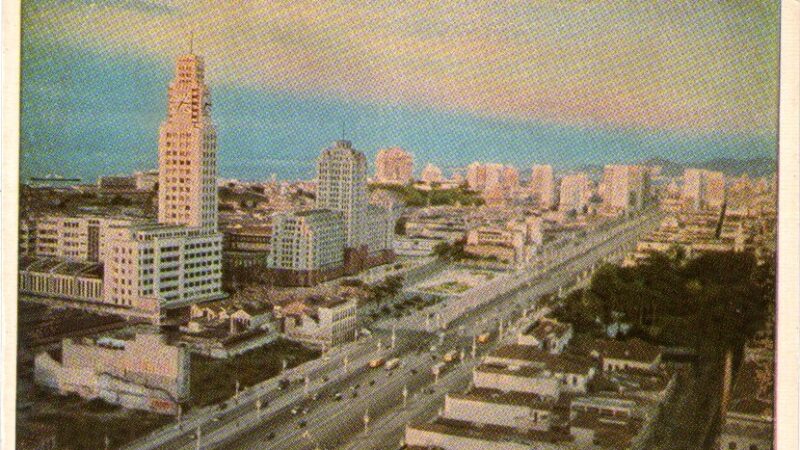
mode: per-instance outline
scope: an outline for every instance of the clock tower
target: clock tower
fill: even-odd
[[[167,117],[160,127],[159,142],[159,158],[158,221],[163,224],[182,225],[212,233],[217,231],[216,143],[216,131],[210,117],[211,100],[209,91],[204,81],[204,63],[199,56],[190,53],[182,56],[177,60],[175,77],[169,85],[168,94]]]

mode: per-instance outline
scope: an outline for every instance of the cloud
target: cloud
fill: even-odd
[[[24,38],[55,46],[67,45],[107,52],[127,52],[168,61],[188,48],[188,35],[194,31],[194,48],[205,57],[211,82],[258,86],[266,89],[334,95],[372,101],[430,106],[504,118],[624,126],[734,132],[773,132],[776,126],[778,2],[534,2],[510,0],[502,2],[354,1],[277,0],[273,1],[218,0],[123,0],[100,2],[36,0],[24,3]]]

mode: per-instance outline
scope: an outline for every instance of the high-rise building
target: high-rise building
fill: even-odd
[[[499,190],[505,193],[516,186],[519,181],[518,171],[514,167],[496,163],[485,163],[473,162],[468,166],[466,177],[469,189],[480,192],[486,191]]]
[[[365,243],[366,219],[368,200],[367,192],[366,159],[365,155],[353,148],[350,141],[340,140],[334,142],[332,146],[323,151],[317,162],[317,175],[318,185],[316,201],[317,208],[342,212],[345,228],[346,247],[357,248]]]
[[[422,182],[427,183],[439,183],[444,181],[443,173],[440,168],[432,164],[427,164],[421,174],[420,178]]]
[[[413,175],[413,156],[398,146],[393,148],[383,149],[379,151],[376,157],[376,170],[375,181],[379,183],[396,184],[405,184],[411,180]]]
[[[551,165],[533,165],[531,172],[531,179],[530,186],[533,196],[537,200],[540,207],[545,208],[549,208],[553,205],[554,189],[553,170]]]
[[[589,179],[586,173],[581,172],[564,176],[561,181],[559,204],[560,211],[574,211],[581,212],[587,206],[591,193],[589,183]]]
[[[167,118],[161,125],[159,137],[159,190],[158,219],[161,224],[181,225],[213,232],[217,230],[216,143],[216,131],[210,117],[211,98],[204,80],[204,63],[198,55],[186,54],[178,58],[175,79],[169,84]]]
[[[693,168],[689,168],[684,171],[681,198],[684,206],[692,209],[717,208],[721,207],[725,200],[726,192],[726,182],[725,175],[721,172]]]
[[[159,197],[158,224],[124,217],[52,216],[38,218],[36,233],[36,257],[20,265],[21,293],[58,298],[75,302],[80,308],[88,302],[122,315],[148,319],[156,323],[182,320],[182,310],[195,303],[225,298],[221,285],[221,258],[222,236],[217,230],[216,151],[215,131],[210,119],[209,91],[203,82],[203,63],[199,56],[188,54],[178,58],[175,78],[169,86],[167,116],[160,129],[158,185]]]
[[[603,200],[603,208],[607,211],[615,213],[641,209],[648,194],[648,172],[646,167],[630,165],[605,165],[602,183],[601,196]]]

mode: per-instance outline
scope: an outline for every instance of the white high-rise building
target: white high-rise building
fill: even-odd
[[[648,171],[643,166],[627,165],[605,165],[604,170],[601,193],[604,208],[611,212],[621,212],[631,210],[637,210],[642,208],[648,195]]]
[[[590,190],[589,179],[586,173],[581,172],[564,176],[561,181],[559,204],[560,211],[573,211],[582,212],[583,208],[587,206],[591,194]]]
[[[533,196],[538,202],[540,207],[545,208],[549,208],[553,205],[554,189],[553,170],[551,165],[533,165],[531,172],[531,178],[530,185]]]
[[[383,149],[379,151],[376,157],[376,170],[375,181],[379,183],[396,184],[406,184],[412,179],[413,171],[413,156],[398,146],[393,148]]]
[[[684,205],[692,209],[715,208],[720,208],[725,200],[726,190],[726,181],[725,176],[722,172],[710,171],[702,169],[689,168],[684,171],[681,197]]]
[[[159,137],[159,190],[158,217],[159,223],[200,228],[214,233],[217,229],[216,143],[216,131],[210,117],[211,98],[204,80],[204,63],[198,55],[188,54],[180,57],[177,62],[175,79],[169,84],[167,118],[161,125]]]
[[[346,247],[357,248],[364,244],[366,234],[368,198],[367,191],[366,158],[364,154],[353,148],[350,141],[340,140],[334,142],[332,146],[323,151],[317,162],[317,172],[318,186],[316,202],[317,208],[342,212],[345,228]]]

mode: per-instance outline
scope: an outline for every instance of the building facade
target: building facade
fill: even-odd
[[[279,285],[300,285],[309,286],[343,275],[344,253],[346,239],[342,214],[341,212],[322,209],[317,209],[297,212],[280,213],[273,216],[273,229],[274,237],[271,251],[267,259],[270,271]]]
[[[305,300],[288,305],[278,313],[284,318],[283,331],[288,338],[316,348],[329,349],[335,346],[355,339],[355,333],[357,325],[357,303],[355,299],[331,298],[310,298]]]
[[[561,181],[559,201],[559,210],[565,212],[574,211],[580,214],[587,207],[591,194],[589,178],[586,173],[577,173],[564,176]]]
[[[168,87],[168,100],[167,117],[161,126],[159,134],[159,196],[158,223],[200,228],[209,233],[217,233],[216,132],[210,116],[211,100],[209,91],[204,80],[205,70],[202,58],[192,53],[180,57],[177,62],[175,77]]]
[[[540,207],[547,209],[553,205],[555,188],[554,183],[553,170],[551,165],[534,165],[531,170],[531,176],[530,187],[532,194],[537,201]]]
[[[322,152],[317,162],[317,175],[318,185],[316,201],[316,208],[342,212],[345,234],[345,245],[350,248],[358,248],[365,243],[368,198],[367,193],[366,158],[364,154],[353,148],[350,141],[341,140],[335,141],[332,146]]]
[[[189,400],[190,355],[186,348],[168,344],[163,336],[156,334],[142,333],[129,340],[102,338],[95,340],[82,339],[77,342],[67,338],[62,342],[61,360],[57,361],[44,351],[35,357],[35,379],[37,383],[56,390],[61,394],[75,393],[84,398],[92,399],[97,398],[129,408],[146,410],[164,414],[178,414],[179,406]]]
[[[379,183],[394,184],[405,184],[412,180],[413,174],[413,156],[398,146],[393,148],[381,149],[376,156],[376,170],[375,181]]]

